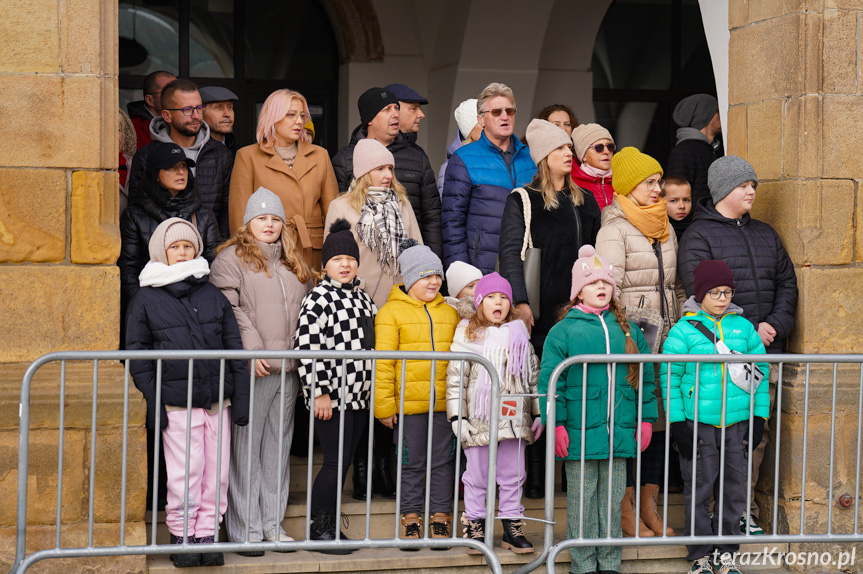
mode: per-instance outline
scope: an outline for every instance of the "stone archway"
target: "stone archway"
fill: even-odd
[[[320,0],[330,19],[337,38],[341,63],[383,61],[384,49],[378,18],[371,0]]]

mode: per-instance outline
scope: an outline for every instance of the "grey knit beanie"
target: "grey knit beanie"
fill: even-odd
[[[710,166],[708,172],[708,185],[714,206],[722,200],[738,186],[750,180],[754,182],[756,189],[758,184],[756,172],[749,162],[739,156],[724,156],[714,161]]]
[[[398,259],[404,281],[405,289],[408,290],[419,280],[426,277],[437,274],[443,277],[443,266],[441,261],[436,254],[433,253],[429,247],[419,244],[415,239],[407,239],[401,243]]]
[[[699,130],[707,126],[718,111],[718,102],[716,98],[708,94],[695,94],[685,98],[678,103],[673,112],[673,118],[676,124],[681,128],[690,127]]]
[[[529,148],[530,155],[535,164],[539,164],[544,159],[553,151],[563,145],[567,144],[572,146],[572,141],[569,135],[562,129],[546,120],[540,119],[533,119],[529,124],[526,131],[526,138]]]
[[[280,198],[271,191],[263,187],[259,187],[248,199],[243,221],[243,226],[253,219],[261,215],[273,215],[277,216],[284,222],[286,219],[283,205]]]

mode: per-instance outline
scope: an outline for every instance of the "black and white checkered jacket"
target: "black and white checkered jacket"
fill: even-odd
[[[317,286],[308,293],[302,302],[294,347],[299,350],[374,350],[374,319],[377,309],[370,296],[360,288],[358,278],[348,284],[343,284],[326,275]],[[315,397],[325,394],[330,394],[333,409],[339,407],[340,389],[343,372],[345,376],[345,408],[351,410],[369,409],[372,360],[322,360],[300,359],[299,372],[307,408],[310,408],[310,392],[315,374]]]

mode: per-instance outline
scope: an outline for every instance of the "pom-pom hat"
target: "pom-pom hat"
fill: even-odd
[[[616,285],[613,267],[597,254],[593,246],[589,245],[583,245],[579,250],[578,254],[579,258],[575,262],[572,269],[572,284],[570,296],[570,300],[574,300],[581,292],[584,287],[599,280],[602,280],[611,285],[616,291]]]
[[[344,217],[336,220],[330,225],[329,232],[323,244],[322,251],[322,262],[325,267],[331,258],[341,255],[347,255],[353,257],[359,264],[360,258],[359,247],[351,231],[350,223]]]

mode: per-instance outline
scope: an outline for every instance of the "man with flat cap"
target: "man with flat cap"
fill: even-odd
[[[235,156],[237,149],[236,139],[233,133],[233,126],[235,117],[234,106],[239,99],[232,91],[226,88],[217,86],[201,87],[199,91],[204,108],[203,119],[210,129],[210,139],[223,143]]]
[[[673,119],[678,126],[677,135],[677,143],[669,154],[665,176],[677,175],[684,178],[690,183],[692,192],[692,209],[689,218],[693,216],[697,205],[702,199],[711,197],[707,182],[708,169],[716,158],[713,145],[715,139],[721,132],[721,122],[716,98],[708,94],[695,94],[685,98],[678,103],[673,113]]]
[[[384,88],[393,94],[398,98],[400,107],[400,131],[407,135],[411,141],[416,142],[416,135],[419,131],[420,127],[420,122],[426,117],[420,106],[428,104],[428,100],[406,85],[402,84],[389,84]]]
[[[400,131],[400,104],[398,96],[387,88],[374,87],[361,94],[358,101],[361,124],[354,129],[349,144],[333,155],[332,162],[340,192],[347,192],[352,179],[354,146],[363,138],[377,139],[393,154],[395,161],[394,171],[396,179],[404,186],[421,231],[423,243],[431,248],[434,253],[442,258],[441,215],[441,201],[437,189],[435,175],[427,155],[409,136]],[[415,139],[415,133],[408,134]]]

